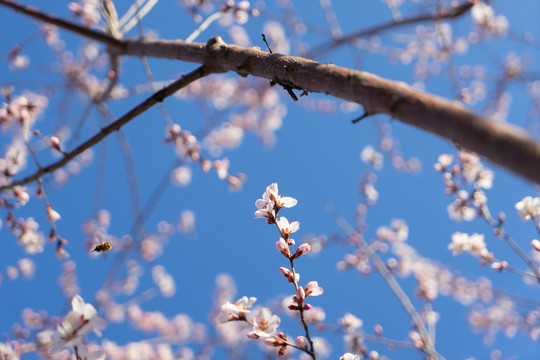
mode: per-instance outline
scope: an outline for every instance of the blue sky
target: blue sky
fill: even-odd
[[[453,232],[484,233],[489,249],[518,267],[525,268],[506,245],[492,235],[492,229],[483,221],[456,223],[448,218],[446,207],[453,199],[445,194],[441,175],[432,169],[439,154],[456,150],[445,140],[383,117],[372,117],[352,126],[350,121],[361,114],[361,108],[353,112],[319,112],[305,107],[310,100],[340,102],[317,93],[295,103],[281,90],[281,101],[288,108],[273,148],[264,147],[253,134],[248,134],[240,148],[225,152],[231,163],[230,173],[244,172],[248,179],[240,192],[229,193],[226,183],[218,179],[215,172],[203,173],[197,164],[192,164],[193,182],[185,188],[169,186],[144,225],[146,231],[155,232],[159,221],[176,222],[183,210],[190,209],[196,213],[196,232],[191,235],[174,234],[169,240],[164,254],[152,263],[140,263],[146,270],[136,294],[153,287],[150,268],[161,263],[176,280],[177,293],[171,298],[155,297],[140,305],[144,310],[162,311],[167,317],[186,312],[197,322],[207,323],[217,276],[224,273],[233,276],[238,290],[236,297],[255,296],[260,304],[268,305],[280,295],[293,295],[293,289],[279,273],[279,267],[287,264],[273,244],[279,239],[276,229],[253,217],[254,203],[271,183],[278,182],[281,195],[296,197],[299,205],[280,214],[301,223],[296,242],[308,234],[343,234],[326,210],[330,204],[351,223],[359,201],[358,182],[367,169],[359,156],[364,146],[377,144],[377,124],[388,122],[404,156],[420,158],[422,171],[413,175],[394,170],[387,159],[376,183],[380,196],[376,205],[369,210],[366,237],[374,237],[376,229],[396,218],[405,220],[410,228],[409,243],[423,256],[430,257],[471,279],[480,276],[488,276],[498,290],[537,300],[537,289],[524,285],[522,279],[510,273],[497,274],[488,267],[480,267],[477,259],[467,255],[455,258],[447,248]],[[81,296],[91,303],[119,252],[112,250],[108,259],[89,257],[80,225],[94,216],[92,209],[97,179],[104,177],[106,184],[99,208],[110,210],[112,219],[109,233],[119,237],[129,233],[133,222],[125,168],[115,135],[107,137],[105,170],[98,167],[99,149],[94,151],[94,162],[62,187],[47,183],[47,197],[63,218],[56,224],[62,236],[70,241],[66,248],[76,262]],[[354,248],[335,244],[314,257],[301,257],[296,263],[303,281],[317,280],[326,292],[310,302],[326,310],[326,323],[333,324],[348,311],[363,319],[368,334],[376,323],[383,325],[387,337],[405,341],[411,322],[380,276],[374,273],[366,278],[353,271],[338,273],[335,264]],[[0,68],[0,86],[13,84],[17,95],[26,89],[51,93],[49,107],[36,126],[45,134],[52,132],[57,122],[70,118],[70,124],[76,123],[88,100],[62,90],[62,78],[51,64],[54,57],[42,41],[33,41],[22,51],[30,57],[30,68],[24,72],[10,71],[5,60]],[[492,349],[501,349],[504,357],[537,358],[540,345],[519,332],[512,340],[498,333],[494,344],[483,346],[482,335],[473,333],[465,321],[469,309],[448,298],[440,296],[432,306],[441,316],[437,331],[437,350],[448,359],[486,358]],[[53,317],[65,314],[66,300],[59,291],[58,280],[62,263],[55,258],[53,244],[47,244],[43,253],[33,256],[38,268],[32,280],[3,280],[0,284],[0,334],[9,333],[13,323],[20,322],[23,308],[44,309]],[[162,144],[165,124],[156,107],[131,122],[123,130],[132,147],[143,205],[176,159],[171,146]],[[536,191],[531,184],[485,161],[496,174],[493,188],[486,191],[493,214],[503,211],[507,214],[507,230],[528,252],[530,240],[537,235],[533,224],[520,222],[513,204]],[[486,65],[488,95],[492,91],[507,51],[530,57],[530,71],[537,69],[538,50],[507,39],[490,39],[453,60],[458,64]],[[411,84],[415,81],[413,66],[401,65],[384,56],[342,48],[318,60],[355,68],[361,58],[360,69]],[[196,26],[177,2],[161,2],[142,23],[167,39],[186,38]],[[380,0],[367,4],[335,1],[335,11],[345,33],[390,20],[390,13]],[[0,54],[7,54],[16,43],[34,35],[39,24],[0,7]],[[172,97],[163,102],[173,121],[196,134],[211,113],[204,103]],[[499,1],[492,6],[506,16],[517,35],[527,30],[538,37],[538,3],[524,0],[521,9]],[[0,230],[3,247],[0,257],[0,271],[26,256],[6,226]],[[168,80],[193,69],[196,65],[162,60],[148,61],[156,80]],[[103,337],[121,344],[156,336],[134,330],[127,324],[109,324]],[[529,104],[521,83],[509,87],[513,103],[508,119],[523,127]],[[269,1],[266,12],[245,24],[253,45],[264,46],[259,36],[266,21],[284,12]],[[122,84],[127,88],[146,82],[139,59],[123,59]],[[47,233],[43,201],[34,198],[16,213],[16,217],[35,217]],[[453,97],[446,70],[426,81],[426,90],[445,97]],[[297,4],[296,15],[312,24],[327,26],[319,5]],[[119,116],[148,96],[149,92],[111,103],[112,112]],[[368,347],[392,358],[416,356],[414,349],[389,351],[382,345],[370,343]],[[346,352],[341,338],[327,332],[315,333],[331,342],[333,359]],[[473,25],[469,14],[453,23],[455,37],[465,36]],[[54,1],[36,6],[63,16],[69,16],[65,2]],[[227,30],[215,23],[196,40],[200,42],[220,34],[228,42]],[[94,110],[82,132],[84,140],[96,131],[100,123]],[[289,335],[301,335],[297,321],[282,315],[282,326]],[[413,26],[383,34],[383,43],[389,43],[401,35],[415,34]],[[315,46],[328,38],[308,30],[301,40]],[[67,46],[76,53],[80,37],[60,31]],[[406,278],[402,285],[413,299],[415,282]],[[10,139],[8,133],[0,138],[2,150]],[[217,115],[223,122],[235,109]],[[482,112],[489,103],[481,103],[474,110]],[[43,151],[44,164],[53,159]],[[121,303],[131,300],[122,295],[116,300]],[[403,11],[417,8],[407,3]],[[220,350],[213,358],[225,358]]]

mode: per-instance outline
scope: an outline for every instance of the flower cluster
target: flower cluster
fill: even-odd
[[[433,166],[437,171],[443,173],[446,194],[455,194],[455,201],[447,206],[447,210],[450,218],[457,221],[472,221],[477,215],[481,217],[485,215],[485,206],[487,202],[487,198],[482,189],[489,189],[492,187],[494,174],[491,170],[484,168],[478,156],[472,153],[460,151],[457,157],[457,163],[453,164],[454,156],[447,154],[440,155],[437,163]],[[467,184],[472,186],[472,192],[464,188]]]
[[[468,235],[464,233],[457,232],[452,235],[452,242],[448,245],[448,249],[452,251],[454,256],[465,252],[483,259],[487,259],[493,256],[489,254],[487,249],[483,234],[478,234]]]
[[[221,307],[220,322],[239,321],[244,321],[252,325],[252,330],[246,336],[251,339],[257,339],[261,338],[266,345],[279,348],[278,356],[284,355],[288,347],[299,349],[315,359],[315,348],[314,343],[324,343],[311,338],[308,329],[309,318],[304,312],[313,308],[306,301],[307,297],[321,295],[324,290],[319,286],[317,281],[311,281],[304,287],[298,285],[300,277],[294,267],[294,260],[310,251],[310,245],[305,243],[300,246],[292,253],[290,247],[295,245],[295,241],[289,236],[299,229],[299,221],[290,222],[284,217],[278,218],[279,211],[284,207],[289,208],[297,204],[297,200],[291,197],[279,196],[277,184],[273,183],[267,187],[261,198],[256,201],[256,207],[255,218],[266,218],[269,225],[276,225],[280,234],[280,238],[276,243],[276,247],[280,253],[289,259],[291,268],[280,267],[280,272],[288,281],[294,285],[296,292],[287,306],[289,310],[299,313],[306,332],[305,336],[297,336],[294,343],[290,342],[284,333],[277,331],[281,322],[280,318],[265,307],[258,309],[253,313],[249,311],[257,299],[244,297],[233,303],[227,302]],[[315,321],[322,316],[318,315],[311,320]],[[324,317],[324,312],[316,312],[320,314]],[[328,346],[321,346],[325,350]]]
[[[180,125],[176,124],[172,124],[165,129],[165,142],[174,144],[175,150],[178,156],[183,159],[199,162],[201,169],[205,172],[215,169],[219,179],[227,182],[231,190],[240,190],[243,184],[246,180],[246,175],[241,173],[233,175],[228,173],[230,164],[228,159],[224,158],[220,160],[211,161],[205,158],[200,154],[202,149],[197,138],[189,131],[181,129]],[[190,167],[183,165],[172,171],[171,178],[174,183],[180,186],[187,186],[191,181],[192,172]]]

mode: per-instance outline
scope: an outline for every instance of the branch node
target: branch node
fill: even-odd
[[[352,120],[351,122],[354,124],[355,124],[368,117],[372,115],[374,115],[366,111],[361,116],[357,118]]]
[[[204,65],[205,69],[210,73],[223,73],[228,71],[221,65],[219,53],[226,44],[220,36],[216,36],[207,41],[205,54]]]

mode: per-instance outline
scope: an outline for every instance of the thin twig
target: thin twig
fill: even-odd
[[[194,41],[200,34],[210,26],[210,24],[217,20],[227,13],[223,11],[219,11],[209,16],[205,21],[200,24],[196,30],[185,39],[185,43],[190,43]]]
[[[156,104],[161,102],[166,98],[174,94],[180,89],[201,78],[210,74],[212,70],[204,65],[185,75],[165,88],[155,93],[114,122],[104,128],[91,138],[70,152],[69,152],[60,160],[40,169],[33,174],[21,179],[0,187],[0,192],[10,189],[16,186],[22,186],[34,181],[46,174],[50,173],[62,167],[86,150],[97,144],[112,132],[120,129],[126,124]]]
[[[437,353],[434,347],[425,325],[421,317],[410,300],[393,275],[388,269],[384,263],[352,226],[340,215],[336,211],[332,206],[328,206],[328,211],[336,223],[350,238],[355,240],[361,248],[366,252],[377,271],[381,274],[404,308],[411,318],[422,339],[424,344],[423,349],[427,354],[429,359],[444,359],[441,355]]]
[[[421,22],[445,19],[454,19],[464,14],[470,10],[474,4],[472,1],[466,1],[456,6],[452,6],[447,9],[441,10],[435,14],[417,15],[377,25],[367,29],[360,30],[344,36],[338,39],[333,39],[315,47],[304,57],[311,58],[324,54],[345,43],[348,43],[358,38],[374,35],[387,30],[394,28]]]
[[[483,217],[498,233],[510,246],[516,253],[527,265],[531,270],[538,282],[540,282],[540,271],[537,267],[507,232],[503,229],[501,225],[496,222],[489,211],[488,205],[484,205],[482,208]],[[526,271],[522,273],[527,274]],[[515,271],[518,273],[520,271]]]

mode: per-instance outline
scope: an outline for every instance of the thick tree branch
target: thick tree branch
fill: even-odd
[[[152,41],[118,40],[103,34],[107,39],[102,39],[93,32],[91,38],[109,45],[111,51],[115,51],[119,55],[142,56],[173,59],[203,64],[211,60],[213,69],[220,72],[233,71],[242,76],[250,75],[265,78],[287,86],[325,94],[357,103],[363,106],[366,113],[373,114],[387,114],[398,120],[446,138],[462,147],[475,152],[504,167],[536,183],[540,183],[540,144],[527,135],[525,131],[510,124],[495,123],[483,118],[464,108],[461,104],[416,90],[404,83],[388,80],[366,72],[357,71],[330,64],[324,64],[298,57],[267,53],[257,48],[247,48],[226,44],[219,39],[214,39],[215,45],[206,49],[205,44],[162,40]],[[0,0],[0,5],[10,4],[10,7],[17,9],[12,1]],[[79,25],[72,24],[64,29],[74,31],[71,27]],[[54,24],[63,27],[63,21],[58,21]],[[48,21],[48,16],[43,16],[38,18]],[[85,35],[83,30],[77,30],[81,35]]]
[[[398,120],[438,135],[485,157],[491,161],[540,184],[540,144],[532,138],[522,129],[509,124],[496,123],[481,117],[463,107],[460,103],[448,100],[416,90],[404,83],[385,79],[370,73],[348,69],[331,64],[323,64],[299,57],[271,54],[256,48],[246,48],[227,44],[223,44],[205,56],[210,56],[222,71],[233,71],[242,76],[250,75],[265,78],[292,87],[329,95],[360,104],[368,114],[387,114]],[[181,41],[146,41],[142,42],[127,40],[124,55],[159,57],[204,63],[205,52],[204,44],[187,44]]]

